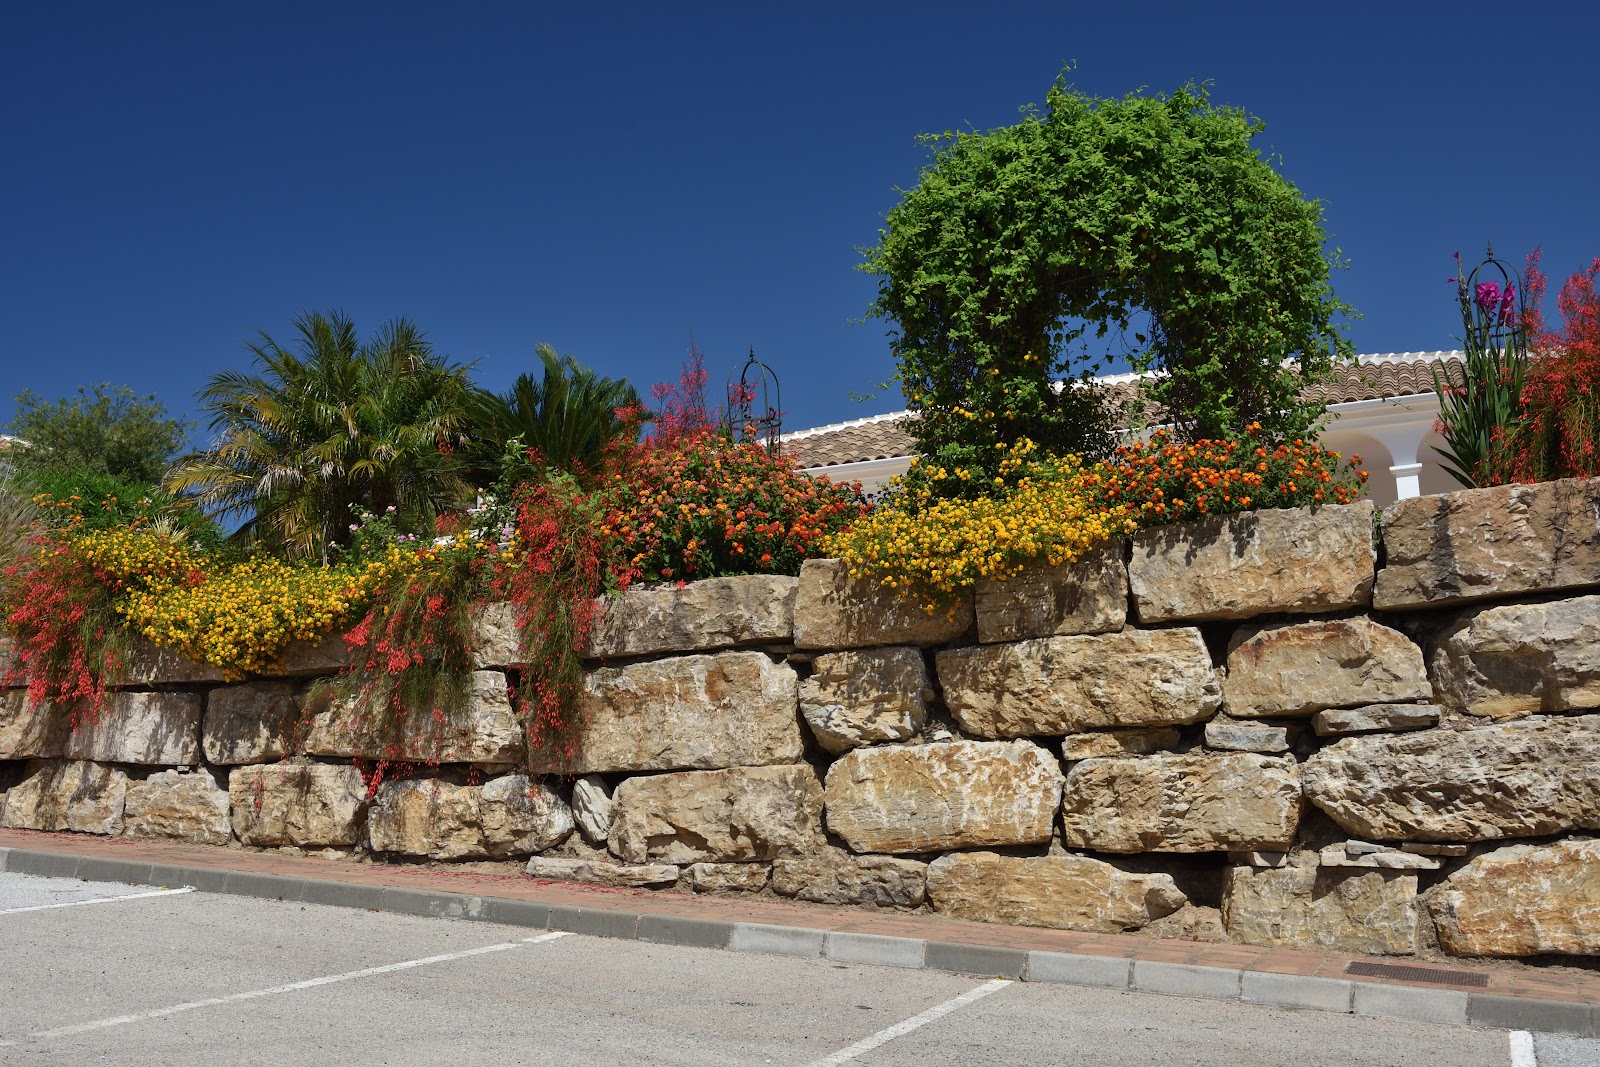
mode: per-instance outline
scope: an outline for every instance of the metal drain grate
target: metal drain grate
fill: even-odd
[[[1423,967],[1352,961],[1344,968],[1347,974],[1475,988],[1487,987],[1489,977],[1484,974]]]

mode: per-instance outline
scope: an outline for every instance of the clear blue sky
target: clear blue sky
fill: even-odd
[[[211,372],[248,362],[240,341],[260,328],[283,337],[297,312],[342,307],[365,332],[391,316],[408,315],[494,389],[528,367],[539,340],[641,386],[673,377],[693,332],[716,382],[753,346],[782,376],[787,429],[898,409],[897,390],[862,405],[849,398],[893,373],[882,322],[859,322],[875,285],[853,265],[924,158],[917,133],[1007,125],[1075,59],[1074,85],[1099,96],[1211,78],[1214,99],[1246,108],[1269,123],[1258,145],[1282,156],[1284,174],[1325,206],[1328,235],[1351,262],[1335,288],[1365,316],[1350,331],[1362,352],[1452,347],[1451,252],[1480,253],[1488,240],[1511,259],[1540,244],[1555,287],[1600,252],[1600,126],[1593,56],[1600,20],[1594,4],[1175,5],[954,3],[803,5],[804,16],[694,14],[693,5],[416,4],[27,4],[12,0],[0,28],[0,425],[24,386],[52,398],[97,380],[131,385],[186,413]]]

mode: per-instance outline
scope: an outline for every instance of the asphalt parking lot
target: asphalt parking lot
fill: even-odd
[[[41,1065],[198,1063],[224,1065],[652,1064],[907,1067],[984,1067],[1015,1064],[1182,1065],[1198,1067],[1413,1065],[1548,1067],[1600,1066],[1600,1042],[1044,984],[537,932],[520,927],[0,873],[0,1063]]]

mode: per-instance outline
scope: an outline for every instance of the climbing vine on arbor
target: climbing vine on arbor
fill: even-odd
[[[1090,346],[1113,334],[1123,337],[1132,366],[1154,372],[1146,394],[1183,439],[1229,438],[1255,422],[1274,440],[1304,436],[1320,419],[1320,407],[1300,401],[1300,391],[1353,351],[1336,321],[1349,310],[1332,292],[1319,204],[1302,196],[1251,144],[1265,126],[1236,108],[1212,106],[1205,86],[1187,86],[1166,97],[1091,98],[1057,80],[1041,113],[1029,108],[1018,124],[986,132],[960,132],[926,137],[934,157],[894,209],[861,267],[880,279],[873,314],[891,323],[894,350],[921,454],[950,466],[981,465],[997,454],[993,446],[1028,438],[1049,452],[1094,456],[1108,452],[1113,416],[1088,382],[1101,362]]]

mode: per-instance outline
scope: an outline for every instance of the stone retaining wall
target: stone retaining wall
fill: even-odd
[[[337,640],[289,650],[281,676],[225,685],[213,672],[151,650],[136,658],[97,724],[68,732],[14,690],[0,693],[0,826],[444,861],[516,862],[532,876],[701,892],[773,894],[821,903],[932,910],[962,918],[1094,931],[1132,931],[1399,955],[1600,956],[1600,484],[1569,481],[1402,501],[1382,513],[1380,546],[1367,505],[1253,513],[1144,532],[1081,563],[982,586],[948,613],[929,615],[823,559],[807,562],[798,578],[724,578],[608,600],[590,643],[585,713],[570,754],[527,747],[508,696],[520,680],[514,625],[504,604],[480,612],[472,706],[462,721],[394,750],[365,735],[358,708],[307,700],[308,686],[343,660]],[[352,760],[398,756],[419,768],[369,791]]]

